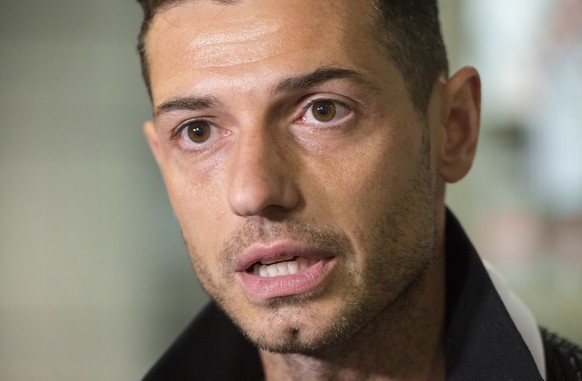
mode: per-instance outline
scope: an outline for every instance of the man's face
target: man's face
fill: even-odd
[[[156,14],[147,39],[147,43],[156,125],[146,124],[146,133],[159,164],[195,270],[204,288],[258,346],[274,351],[311,353],[346,340],[381,314],[425,270],[434,255],[435,236],[433,174],[431,168],[427,127],[416,114],[402,78],[373,36],[375,23],[371,5],[363,1],[300,0],[294,1],[247,0],[235,5],[219,5],[209,1],[185,2]]]

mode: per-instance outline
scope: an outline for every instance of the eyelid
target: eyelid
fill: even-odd
[[[308,104],[307,104],[305,108],[307,109],[315,104],[315,103],[325,101],[330,101],[342,106],[346,108],[351,110],[351,108],[347,103],[342,101],[335,98],[327,97],[318,97],[310,100]]]

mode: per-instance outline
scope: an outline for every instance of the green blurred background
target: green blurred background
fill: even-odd
[[[149,101],[140,77],[135,39],[141,20],[141,10],[134,1],[105,0],[0,1],[0,380],[138,380],[206,301],[192,271],[158,171],[142,135],[142,122],[150,116]],[[582,11],[577,0],[494,1],[478,0],[443,0],[440,7],[453,71],[466,63],[480,68],[484,84],[484,114],[478,159],[469,178],[449,188],[448,203],[462,220],[482,254],[505,274],[512,287],[526,300],[541,323],[582,343],[582,156],[580,152],[582,109]]]

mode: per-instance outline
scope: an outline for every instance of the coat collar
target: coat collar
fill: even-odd
[[[543,380],[533,358],[501,299],[477,253],[455,217],[447,210],[445,246],[446,258],[447,319],[446,336],[446,368],[447,380]]]

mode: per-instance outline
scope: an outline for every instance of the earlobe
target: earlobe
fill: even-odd
[[[444,138],[441,143],[439,155],[439,172],[444,181],[451,183],[458,181],[464,177],[471,168],[476,152],[480,120],[481,84],[478,72],[474,68],[464,67],[447,81],[445,87],[442,125],[444,129]]]
[[[159,142],[154,123],[151,121],[145,121],[143,128],[144,134],[154,157],[158,165],[161,166]]]

